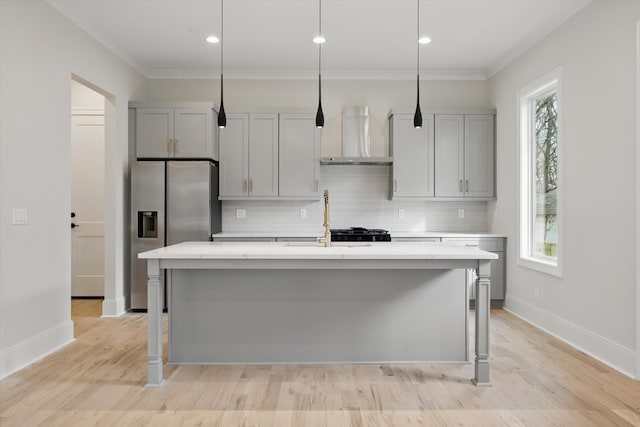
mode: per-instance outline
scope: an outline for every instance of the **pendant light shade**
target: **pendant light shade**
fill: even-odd
[[[423,123],[422,116],[420,108],[420,89],[419,85],[420,81],[419,77],[420,57],[420,48],[419,50],[420,45],[419,41],[420,33],[419,29],[420,25],[420,0],[417,0],[417,34],[416,38],[417,50],[417,101],[416,110],[414,116],[414,128],[421,128]]]
[[[220,108],[218,114],[218,127],[222,128],[226,127],[226,114],[224,109],[223,94],[223,57],[224,35],[224,19],[223,6],[224,0],[221,0],[221,46],[220,50],[221,62],[220,90],[221,94],[220,103]]]
[[[223,96],[223,76],[221,73],[221,99],[220,108],[218,114],[218,128],[222,128],[226,127],[226,114],[224,109]]]
[[[322,38],[322,42],[318,42],[319,55],[318,66],[318,87],[319,99],[315,122],[317,128],[323,128],[324,124],[324,116],[322,108],[321,99],[321,53],[322,43],[325,40]],[[321,21],[322,23],[321,4],[321,0],[319,0],[319,33],[318,37],[322,37],[322,32]]]

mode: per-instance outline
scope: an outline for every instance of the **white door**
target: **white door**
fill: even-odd
[[[104,296],[104,155],[105,132],[103,115],[73,115],[71,130],[71,253],[71,297],[97,297]]]

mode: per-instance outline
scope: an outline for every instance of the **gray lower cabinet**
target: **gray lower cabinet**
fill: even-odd
[[[394,242],[411,243],[418,243],[441,242],[441,238],[437,237],[393,237],[392,235],[392,241]]]
[[[495,260],[491,260],[491,286],[490,295],[492,307],[502,307],[504,302],[505,296],[505,239],[497,237],[480,237],[478,238],[442,238],[442,242],[464,246],[475,247],[497,254],[499,258]],[[472,302],[472,306],[475,302],[475,287],[471,285],[470,295]]]

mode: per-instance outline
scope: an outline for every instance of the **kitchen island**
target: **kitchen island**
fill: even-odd
[[[325,363],[387,363],[464,362],[468,360],[467,283],[469,270],[476,271],[475,360],[473,383],[477,385],[490,385],[489,364],[489,291],[490,261],[498,256],[478,249],[435,243],[401,243],[349,244],[327,247],[306,243],[236,243],[188,242],[141,253],[138,257],[148,260],[148,344],[147,387],[160,387],[164,382],[162,352],[162,271],[168,272],[169,339],[168,363],[198,364]]]

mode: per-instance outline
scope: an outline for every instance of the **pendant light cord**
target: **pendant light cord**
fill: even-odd
[[[224,0],[221,0],[221,46],[220,50],[221,60],[221,79],[224,71]]]
[[[420,25],[420,0],[417,0],[417,27],[416,25],[417,31],[416,35],[417,55],[417,90],[417,101],[419,105],[419,78],[420,56],[420,42],[419,44],[420,33],[419,29]]]
[[[318,54],[319,58],[318,62],[319,82],[319,97],[321,94],[321,62],[322,54],[321,56],[322,46],[322,42],[317,45],[319,46],[319,50]],[[319,36],[322,36],[322,0],[319,0]]]

